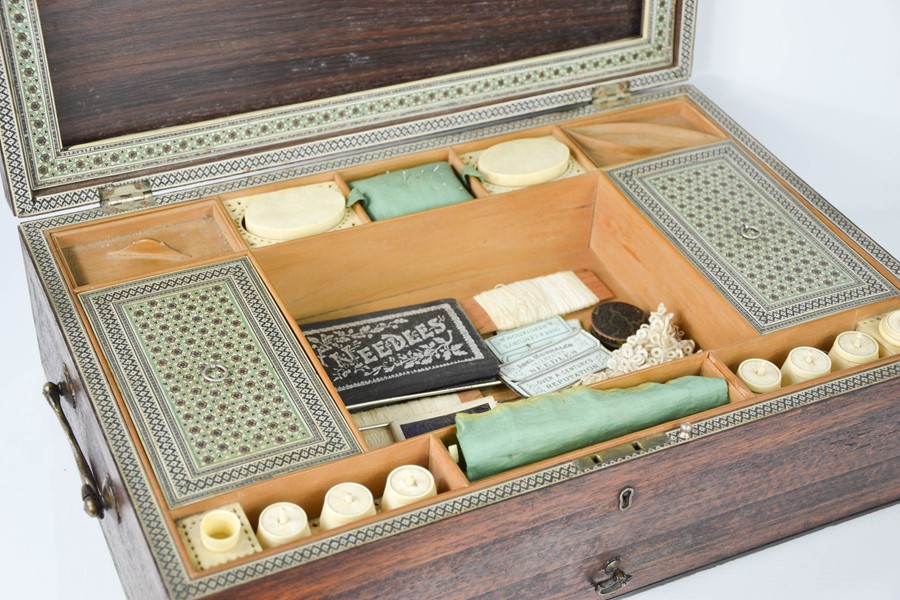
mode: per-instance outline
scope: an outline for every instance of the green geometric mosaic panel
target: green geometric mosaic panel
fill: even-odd
[[[767,303],[786,301],[805,295],[852,283],[853,279],[843,266],[838,264],[788,218],[777,210],[745,174],[738,171],[725,159],[717,159],[683,171],[647,178],[646,184],[684,218],[683,222],[690,225],[693,233],[708,247],[713,249],[723,262],[732,264],[747,286],[752,289]],[[765,244],[757,243],[764,238]]]
[[[132,281],[82,293],[79,298],[168,504],[174,508],[261,480],[360,453],[359,443],[271,295],[248,259],[241,258]]]
[[[733,142],[723,142],[670,153],[606,170],[607,174],[623,193],[695,267],[761,334],[897,295],[898,290],[752,158]]]
[[[138,300],[123,307],[155,375],[156,380],[184,438],[197,468],[219,464],[239,457],[262,452],[308,438],[309,433],[297,409],[287,401],[287,393],[245,319],[241,317],[238,305],[226,287],[216,284],[150,300]]]

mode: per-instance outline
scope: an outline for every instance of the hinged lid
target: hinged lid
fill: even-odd
[[[572,0],[562,5],[536,0],[485,3],[479,0],[360,3],[340,1],[247,3],[240,0],[162,0],[142,4],[107,0],[10,0],[2,3],[2,68],[0,72],[0,139],[13,209],[22,216],[97,202],[99,187],[148,178],[159,195],[165,187],[193,186],[208,181],[359,150],[591,102],[597,84],[627,82],[625,89],[638,90],[686,79],[690,71],[695,0]]]

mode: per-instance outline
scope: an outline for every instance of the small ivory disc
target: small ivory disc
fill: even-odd
[[[248,197],[249,205],[244,214],[244,225],[251,234],[267,239],[282,241],[313,235],[327,231],[339,224],[345,213],[345,199],[340,192],[320,186],[302,186]]]
[[[549,182],[564,174],[569,167],[570,153],[569,148],[564,144],[551,137],[527,138],[499,143],[485,150],[479,157],[477,167],[489,183],[504,187],[524,187]]]
[[[264,509],[259,518],[257,537],[263,547],[268,548],[285,544],[310,535],[311,533],[306,514],[302,508],[290,502],[277,502]]]
[[[739,377],[748,387],[752,391],[756,393],[764,393],[779,390],[782,383],[782,374],[776,365],[766,360],[753,358],[744,361],[739,365],[737,373]]]
[[[394,469],[387,478],[385,490],[382,500],[382,507],[386,510],[393,510],[436,495],[436,487],[434,478],[428,470],[416,465],[406,465]]]

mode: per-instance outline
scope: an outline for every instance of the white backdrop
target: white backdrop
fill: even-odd
[[[900,3],[889,0],[828,1],[824,0],[703,0],[700,5],[693,82],[822,194],[897,257],[900,253],[900,151],[900,35]],[[2,271],[7,290],[0,298],[6,319],[0,351],[7,395],[0,425],[1,514],[5,516],[6,542],[0,546],[0,596],[7,598],[115,599],[124,596],[98,525],[82,513],[78,474],[58,423],[39,393],[45,377],[40,369],[14,218],[1,209],[0,249],[7,258]],[[796,600],[841,597],[887,600],[900,600],[900,505],[895,505],[650,590],[639,596],[643,600],[680,598]]]

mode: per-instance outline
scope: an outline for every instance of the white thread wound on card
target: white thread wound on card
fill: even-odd
[[[598,297],[570,270],[536,278],[499,286],[475,296],[474,299],[485,311],[499,330],[514,329],[555,316],[571,313],[593,305],[599,302]]]

